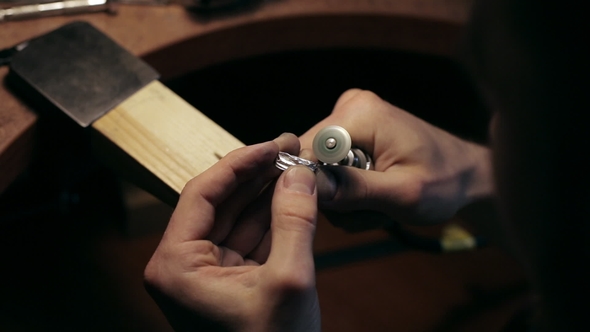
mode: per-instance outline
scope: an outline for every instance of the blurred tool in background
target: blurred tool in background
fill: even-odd
[[[48,16],[92,12],[103,12],[116,13],[116,4],[141,5],[165,5],[174,4],[197,10],[223,10],[242,5],[254,1],[252,0],[75,0],[53,1],[25,0],[0,0],[0,23],[4,21],[26,19]]]
[[[0,22],[14,20],[34,18],[48,16],[86,12],[95,12],[104,11],[114,13],[115,9],[111,0],[67,0],[65,1],[33,3],[29,1],[15,2],[2,2],[3,7],[8,3],[11,3],[11,7],[1,8],[0,9]]]

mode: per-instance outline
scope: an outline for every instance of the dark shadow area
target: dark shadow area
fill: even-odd
[[[468,305],[458,307],[454,310],[448,313],[444,323],[435,330],[438,331],[456,331],[464,322],[466,317],[472,317],[477,315],[477,313],[484,312],[499,307],[509,299],[521,298],[530,291],[530,284],[525,281],[513,284],[502,289],[490,290],[486,290],[472,286],[469,291],[474,301]],[[531,301],[521,300],[521,304],[513,317],[511,317],[501,331],[503,332],[529,331],[532,314],[532,305]]]
[[[258,143],[275,137],[286,131],[301,134],[329,114],[339,95],[350,88],[360,88],[373,91],[387,101],[457,135],[478,142],[486,142],[489,114],[464,73],[455,61],[447,58],[373,49],[336,49],[328,50],[301,51],[269,55],[236,61],[204,69],[164,83],[182,97],[246,144]]]
[[[125,207],[122,203],[118,178],[106,169],[97,167],[78,177],[76,183],[54,181],[53,186],[46,186],[46,181],[31,172],[25,174],[0,197],[0,305],[0,331],[169,331],[167,323],[143,288],[142,279],[143,269],[159,240],[160,234],[132,237],[126,235]],[[43,174],[57,179],[66,175],[59,173]],[[62,167],[63,171],[81,169],[72,165],[70,168]]]
[[[216,19],[243,14],[246,12],[252,12],[268,2],[279,1],[282,0],[193,0],[191,5],[185,5],[192,18],[201,22],[208,22]]]

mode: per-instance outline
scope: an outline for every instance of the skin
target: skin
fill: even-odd
[[[319,130],[329,125],[339,125],[348,131],[355,145],[371,155],[374,162],[375,172],[347,167],[324,167],[318,175],[318,187],[320,206],[323,210],[339,212],[341,218],[345,213],[364,210],[378,212],[391,219],[412,224],[432,224],[447,220],[453,216],[464,206],[479,199],[492,196],[494,191],[490,162],[490,150],[486,147],[465,141],[442,130],[383,100],[369,90],[350,89],[343,94],[336,103],[332,113],[301,136],[301,144],[304,149],[311,149],[313,139]]]
[[[199,329],[218,331],[320,331],[320,314],[316,290],[312,248],[317,215],[317,196],[314,173],[302,166],[293,167],[282,173],[273,164],[279,150],[295,152],[299,150],[299,141],[291,134],[282,136],[273,141],[242,148],[232,152],[208,170],[190,181],[183,190],[178,204],[160,243],[145,270],[145,282],[147,288],[176,330],[181,331]],[[259,207],[271,205],[265,201],[272,198],[272,208],[269,212]],[[272,194],[257,194],[266,187]]]
[[[285,134],[273,141],[236,150],[187,184],[161,241],[145,270],[146,286],[175,329],[180,331],[198,328],[228,331],[316,331],[320,329],[320,314],[315,285],[312,245],[318,209],[318,194],[324,210],[374,209],[393,217],[416,223],[428,224],[444,220],[470,201],[492,193],[488,163],[489,151],[485,148],[459,139],[389,104],[367,91],[351,90],[344,93],[335,106],[333,113],[298,140],[293,134]],[[316,189],[316,176],[303,166],[293,167],[281,174],[273,164],[278,152],[283,151],[313,159],[306,147],[316,130],[328,124],[339,124],[350,130],[356,142],[374,156],[376,171],[365,171],[342,167],[335,168],[331,179],[324,173],[317,177],[324,183]],[[309,185],[309,190],[301,190],[301,182]],[[355,122],[359,127],[347,125]],[[359,128],[373,128],[364,131]]]
[[[312,242],[318,208],[344,216],[367,211],[380,214],[368,227],[378,226],[391,219],[412,224],[431,224],[446,220],[467,207],[487,198],[496,197],[502,218],[486,222],[502,225],[501,237],[509,239],[527,270],[537,293],[535,324],[538,331],[588,331],[586,300],[590,294],[590,273],[585,265],[590,259],[588,204],[590,186],[586,112],[590,109],[587,85],[589,52],[575,32],[590,31],[583,7],[540,1],[477,1],[464,44],[463,61],[495,115],[491,127],[492,149],[464,141],[386,102],[371,92],[355,89],[345,92],[336,102],[332,114],[298,138],[289,133],[271,142],[236,150],[187,184],[160,244],[146,268],[145,277],[147,288],[177,330],[282,331],[316,331],[320,329],[320,315],[315,286],[312,250]],[[354,143],[374,157],[375,171],[367,171],[343,167],[327,168],[315,176],[305,168],[296,167],[279,174],[272,164],[279,150],[311,158],[311,143],[316,132],[331,123],[348,129]]]

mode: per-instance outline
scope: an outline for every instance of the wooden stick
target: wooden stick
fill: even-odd
[[[93,143],[97,156],[112,168],[131,177],[133,181],[169,203],[175,203],[177,196],[189,180],[208,168],[229,152],[245,145],[221,127],[158,81],[154,81],[136,93],[121,104],[93,123],[92,127],[109,142],[95,135]],[[116,147],[131,158],[123,159]]]

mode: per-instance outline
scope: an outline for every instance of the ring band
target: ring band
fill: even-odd
[[[279,152],[279,153],[276,159],[275,164],[277,168],[283,171],[292,166],[301,165],[308,167],[311,171],[315,173],[319,166],[319,163],[295,156],[285,152]]]

